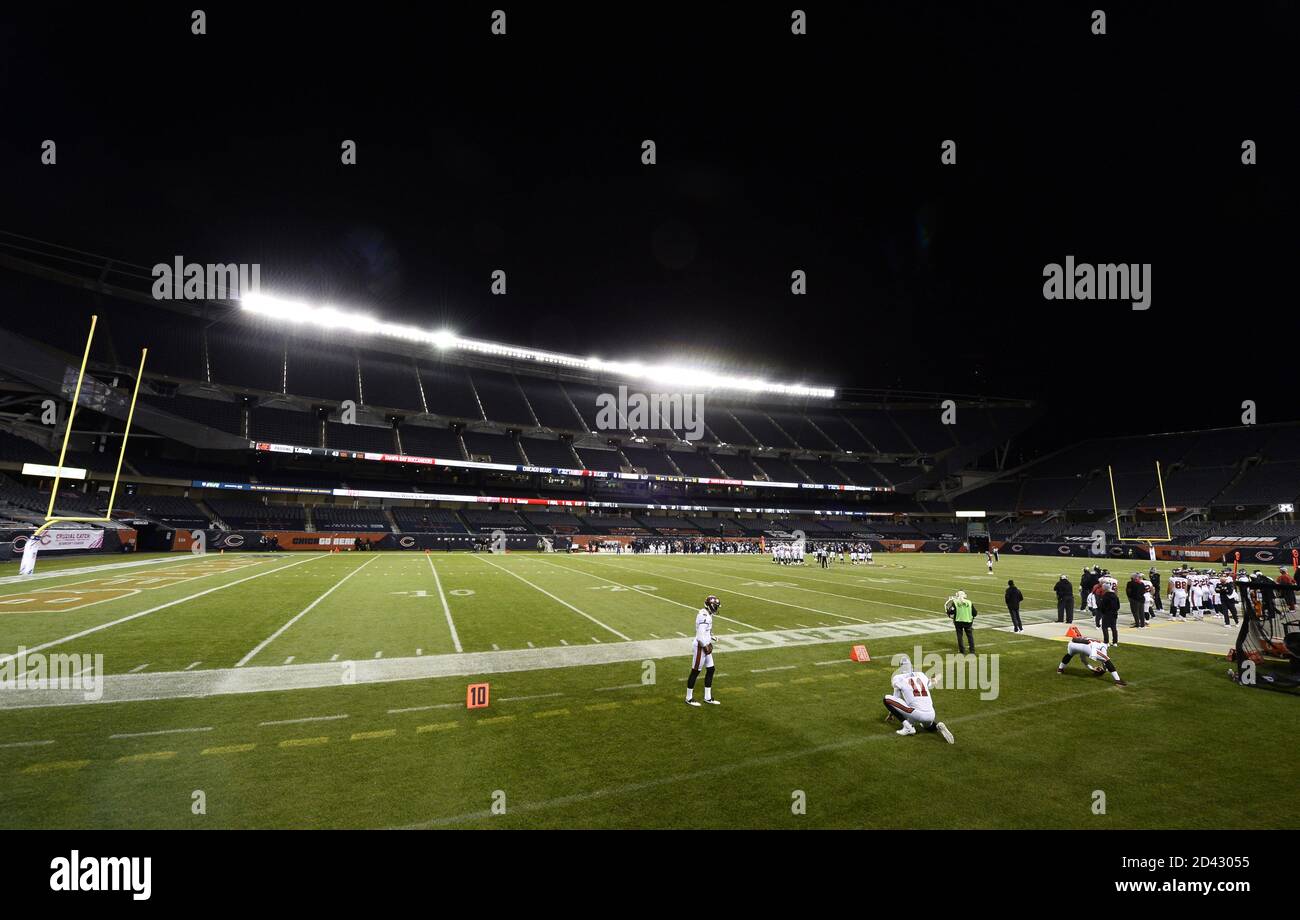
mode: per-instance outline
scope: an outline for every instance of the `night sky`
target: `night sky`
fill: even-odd
[[[146,265],[170,260],[261,262],[264,290],[337,303],[482,338],[611,358],[694,360],[841,387],[888,387],[1044,399],[1066,419],[1100,420],[1113,432],[1237,424],[1242,398],[1258,400],[1261,422],[1297,417],[1292,398],[1297,227],[1296,3],[1254,3],[1249,11],[1185,4],[807,4],[809,35],[789,35],[790,4],[528,4],[509,5],[506,37],[489,34],[491,3],[413,10],[406,4],[296,5],[280,10],[207,3],[208,35],[190,35],[190,8],[176,4],[48,8],[0,21],[0,228]],[[1045,302],[1042,267],[1069,254],[1084,262],[1152,262],[1152,309],[1135,313],[1126,302]],[[490,296],[489,272],[508,271],[509,296]],[[339,143],[357,140],[359,166],[340,165]],[[940,141],[958,141],[958,165],[939,165]],[[39,164],[42,139],[58,141],[58,166]],[[1092,8],[1108,10],[1107,36],[1090,34]],[[1240,164],[1242,139],[1259,143],[1259,165]],[[789,294],[792,270],[808,272],[808,295]],[[644,138],[658,143],[658,165],[639,163]]]

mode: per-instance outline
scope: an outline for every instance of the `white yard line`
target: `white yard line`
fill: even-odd
[[[867,567],[863,572],[875,572],[877,578],[893,578],[924,587],[935,587],[950,594],[959,587],[966,590],[969,595],[979,594],[992,598],[1001,604],[1002,592],[996,583],[985,586],[978,584],[972,586],[963,580],[968,573],[946,578],[943,572],[919,569],[914,566],[906,568],[906,574],[891,573],[888,569]],[[858,586],[888,593],[909,594],[904,585],[876,584],[862,584],[863,580],[871,579],[872,575],[837,575],[829,573],[823,575],[801,574],[788,571],[789,567],[782,567],[782,573],[789,578],[803,578],[821,582],[826,578],[845,578]],[[1017,585],[1025,591],[1027,603],[1032,601],[1055,606],[1055,596],[1050,588],[1042,589]],[[1016,577],[1022,579],[1040,577],[1037,573],[1020,574]],[[758,574],[765,570],[760,566],[753,566],[751,570]],[[983,572],[975,572],[976,575],[985,576]],[[1000,577],[995,573],[994,578]]]
[[[144,737],[149,737],[172,734],[197,733],[212,731],[214,729],[210,726],[204,727],[182,728],[130,733],[121,733],[110,735],[110,740]]]
[[[580,615],[625,641],[632,641],[628,636],[618,631],[553,594],[519,575],[511,570],[489,560],[482,555],[473,556],[481,561],[509,574],[560,604]]]
[[[871,621],[832,612],[781,601],[732,589],[719,589],[705,583],[691,581],[659,572],[637,569],[632,571],[639,571],[643,574],[664,578],[713,590],[745,597],[769,603],[834,617],[862,624],[867,624]],[[704,574],[719,574],[706,571]],[[726,576],[741,578],[746,576]],[[762,580],[756,578],[750,580]]]
[[[270,726],[296,724],[315,722],[340,720],[348,718],[349,714],[336,714],[338,715],[308,717],[284,720],[264,721],[259,723],[259,726]]]
[[[544,560],[538,560],[548,565],[561,569],[582,574],[635,591],[642,594],[694,611],[698,611],[698,609],[689,604],[677,601],[667,597],[643,590],[634,586],[619,582],[582,570],[554,564]],[[745,627],[758,632],[760,628],[728,616],[716,614],[715,618],[729,621]]]
[[[794,590],[834,597],[864,603],[881,606],[885,606],[931,614],[936,612],[930,609],[908,605],[891,603],[868,597],[848,595],[796,586],[781,586],[788,590]],[[772,580],[720,572],[704,569],[704,573],[728,578],[754,580]],[[830,614],[836,616],[846,616],[839,614]],[[799,608],[807,610],[812,610],[812,608]],[[796,578],[801,576],[795,575],[790,575]],[[820,613],[824,611],[814,611]]]
[[[466,705],[458,702],[456,703],[436,704],[393,709],[387,710],[388,714],[395,714],[424,711],[441,709],[462,708]]]
[[[148,661],[137,666],[131,669],[130,669],[129,673],[136,673],[140,672],[144,670],[148,667]]]
[[[463,648],[453,621],[448,602],[441,583],[439,575],[432,561],[432,554],[427,554],[426,559],[433,574],[447,623],[456,652],[463,652]]]
[[[26,584],[36,581],[92,573],[183,561],[189,554],[180,556],[122,562],[93,566],[58,569],[26,576],[17,575],[0,577],[0,585],[19,583]]]
[[[354,575],[379,558],[379,556],[375,556],[353,569],[339,581],[330,588],[254,648],[235,664],[240,668],[291,627],[295,623]]]
[[[51,740],[38,740],[36,741],[26,741],[12,742],[0,744],[0,749],[43,746],[49,745],[55,743]]]
[[[228,583],[211,588],[131,614],[113,621],[88,628],[79,632],[25,649],[28,655],[51,648],[156,612],[268,575],[275,574],[289,568],[308,562],[325,554],[320,554],[296,561],[276,569],[265,570]],[[0,655],[0,665],[13,660],[17,655]]]
[[[564,695],[561,691],[543,694],[500,698],[496,702],[504,702],[523,701],[537,699],[556,697]]]

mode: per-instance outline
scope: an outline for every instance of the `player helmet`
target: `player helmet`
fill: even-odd
[[[720,608],[720,599],[714,595],[709,595],[705,600],[705,607],[712,613],[716,613]]]

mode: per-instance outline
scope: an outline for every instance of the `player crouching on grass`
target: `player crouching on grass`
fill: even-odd
[[[938,731],[949,744],[956,743],[953,735],[943,722],[937,721],[932,699],[930,678],[923,672],[915,672],[909,657],[902,655],[899,669],[892,678],[894,693],[884,696],[883,703],[888,713],[886,721],[891,722],[895,720],[902,722],[902,727],[895,733],[901,736],[915,735],[918,725],[932,732]]]
[[[693,699],[693,691],[702,666],[705,670],[704,704],[720,705],[719,701],[713,699],[711,690],[715,669],[713,657],[713,637],[712,632],[713,616],[720,608],[720,598],[710,594],[705,601],[705,606],[699,610],[696,619],[696,632],[693,642],[691,671],[688,678],[685,702],[689,705],[699,707],[701,703]]]
[[[1108,656],[1109,646],[1102,641],[1083,636],[1073,629],[1067,645],[1067,650],[1058,667],[1058,674],[1062,674],[1073,657],[1078,654],[1086,665],[1097,677],[1109,672],[1117,686],[1126,686]],[[1101,662],[1101,667],[1094,666],[1091,661]]]

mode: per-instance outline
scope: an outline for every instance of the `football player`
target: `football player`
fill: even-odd
[[[710,594],[705,600],[705,606],[699,610],[695,621],[696,631],[693,641],[691,670],[688,678],[685,702],[689,705],[699,707],[701,703],[693,699],[693,691],[701,669],[705,669],[704,694],[704,703],[712,705],[720,705],[719,701],[713,699],[711,690],[715,669],[713,654],[713,617],[721,607],[719,598]]]
[[[909,656],[902,655],[899,669],[892,678],[893,693],[884,696],[883,702],[888,714],[885,721],[898,721],[903,724],[896,734],[903,736],[916,734],[918,725],[928,731],[937,732],[950,744],[955,743],[953,735],[943,722],[937,721],[933,703],[930,678],[923,672],[914,671]]]
[[[1188,615],[1190,582],[1181,570],[1176,570],[1169,580],[1167,590],[1171,599],[1170,608],[1170,616],[1172,621],[1177,622],[1186,620]]]
[[[1081,656],[1085,664],[1095,675],[1100,676],[1108,672],[1112,675],[1117,686],[1126,686],[1126,682],[1121,679],[1108,655],[1109,647],[1102,641],[1079,635],[1070,638],[1066,653],[1058,666],[1058,674],[1064,673],[1065,668],[1075,655]],[[1093,666],[1092,661],[1099,662],[1101,666]]]

